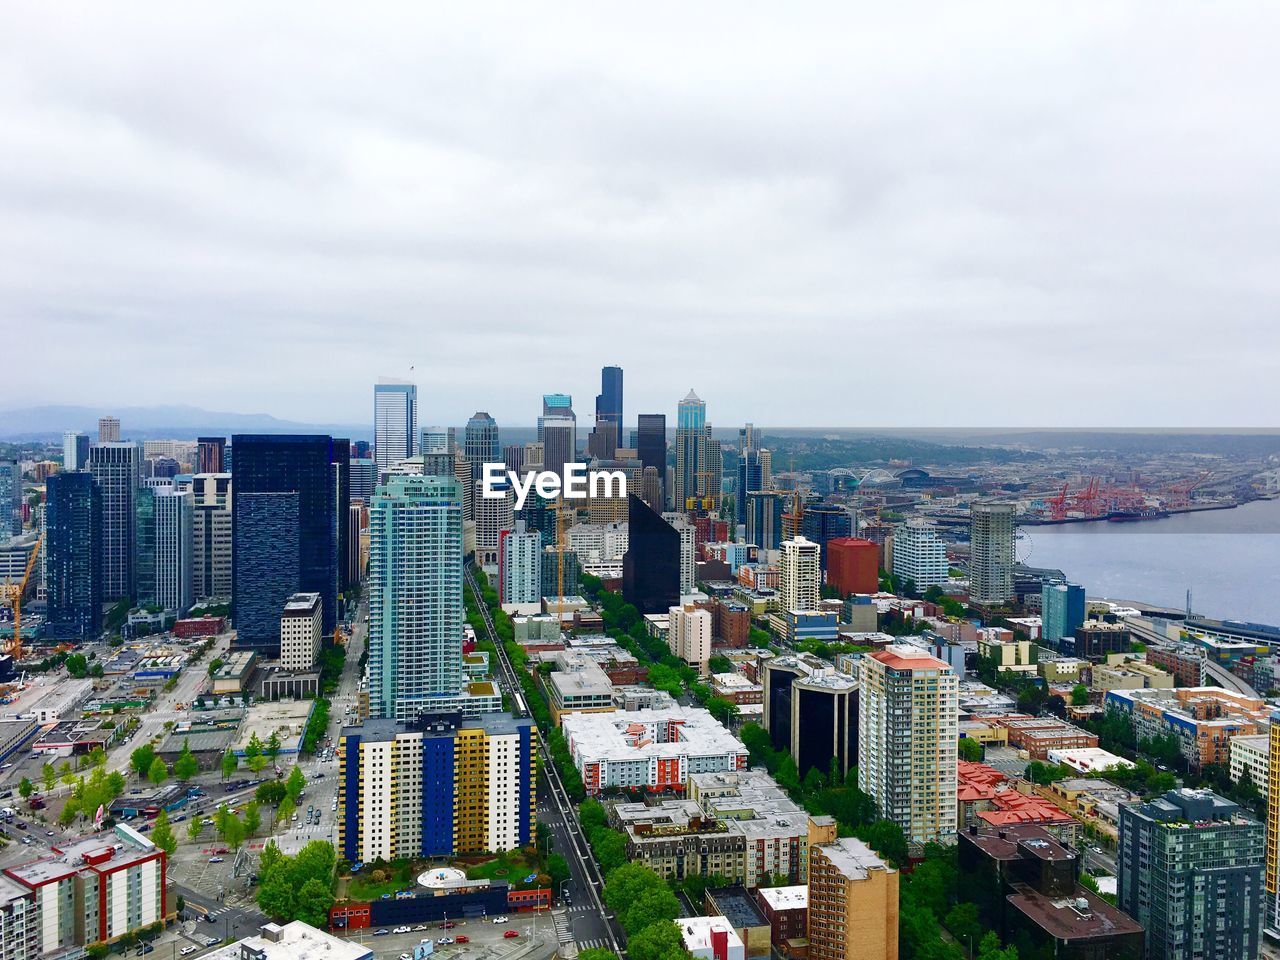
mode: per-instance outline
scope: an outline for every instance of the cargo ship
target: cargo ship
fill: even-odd
[[[1116,510],[1109,513],[1106,518],[1110,522],[1134,522],[1164,518],[1169,516],[1169,512],[1162,508],[1153,506],[1133,509]]]

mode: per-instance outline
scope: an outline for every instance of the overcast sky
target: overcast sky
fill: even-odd
[[[506,423],[532,424],[542,392],[567,391],[589,417],[602,363],[626,368],[626,414],[668,412],[691,386],[707,401],[712,423],[786,425],[1274,425],[1280,398],[1277,7],[1276,3],[908,4],[613,4],[195,5],[7,4],[0,33],[0,327],[0,409],[48,403],[181,404],[315,421],[369,421],[374,380],[415,370],[423,422],[459,423],[479,407]]]

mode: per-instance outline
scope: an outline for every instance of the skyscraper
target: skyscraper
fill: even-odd
[[[828,842],[811,844],[809,853],[807,931],[807,956],[815,960],[897,960],[899,953],[899,873],[858,838],[833,838]]]
[[[1059,641],[1065,638],[1074,638],[1075,630],[1086,621],[1086,591],[1080,584],[1050,581],[1042,584],[1041,597],[1042,639],[1048,642]]]
[[[798,610],[805,611],[818,609],[821,589],[820,546],[802,536],[782,542],[780,558],[780,603],[783,611]]]
[[[448,477],[396,476],[376,492],[370,512],[369,623],[369,699],[371,716],[412,722],[420,714],[447,711],[462,691],[463,584],[462,501],[460,482]]]
[[[947,584],[949,569],[945,546],[939,538],[935,527],[926,520],[914,519],[894,528],[892,555],[893,575],[904,583],[910,581],[921,594],[931,586]]]
[[[707,610],[690,603],[670,607],[668,613],[668,646],[672,654],[697,671],[700,676],[708,675],[712,638],[712,614]]]
[[[1149,960],[1194,960],[1201,957],[1217,960],[1253,960],[1259,956],[1264,915],[1264,824],[1245,814],[1238,805],[1209,791],[1181,788],[1146,803],[1132,803],[1120,805],[1118,864],[1118,906],[1146,929],[1146,955]]]
[[[430,426],[421,430],[418,452],[425,453],[452,453],[456,446],[456,428],[439,426]]]
[[[926,844],[954,837],[957,825],[958,681],[950,666],[915,646],[894,644],[863,657],[860,673],[861,686],[858,716],[858,786],[874,799],[882,816],[901,826],[911,850],[918,851]]]
[[[333,461],[333,439],[323,435],[235,435],[232,446],[235,453],[233,512],[233,614],[238,634],[236,644],[274,651],[279,644],[279,612],[288,596],[296,592],[319,593],[324,605],[324,632],[330,635],[336,625],[339,553],[337,513],[337,474]],[[250,498],[260,494],[294,494],[296,532],[279,545],[286,555],[296,542],[296,576],[289,583],[287,555],[280,570],[261,567],[273,562],[271,545],[258,542],[261,538],[277,536],[290,511],[280,502],[271,507],[260,503],[248,510]]]
[[[193,529],[194,499],[190,490],[179,490],[171,485],[154,490],[154,557],[155,603],[165,609],[183,616],[193,604]]]
[[[596,398],[595,414],[597,423],[602,420],[612,423],[615,429],[614,434],[617,442],[621,442],[623,425],[623,369],[617,366],[607,366],[602,368],[601,379],[601,392]]]
[[[675,510],[683,512],[693,508],[693,502],[701,495],[702,479],[699,475],[706,470],[706,405],[691,388],[686,397],[679,402],[677,417],[675,481],[673,504]]]
[[[48,478],[45,511],[46,542],[44,546],[48,636],[60,640],[85,640],[95,638],[102,630],[101,539],[102,510],[100,493],[90,474],[82,472],[56,474]]]
[[[737,480],[735,490],[735,516],[736,522],[745,524],[747,515],[747,492],[763,490],[762,474],[759,451],[752,449],[746,449],[739,454]]]
[[[484,567],[496,567],[499,562],[499,551],[502,533],[514,529],[514,513],[515,493],[513,487],[507,482],[500,483],[494,491],[501,496],[483,497],[482,484],[478,481],[473,488],[473,506],[475,518],[475,561]]]
[[[134,599],[139,607],[149,607],[156,604],[155,497],[157,486],[171,487],[171,481],[147,479],[139,486],[135,499],[134,550]]]
[[[107,601],[135,597],[134,563],[136,511],[136,498],[140,477],[139,449],[134,443],[102,442],[91,446],[88,468],[101,495],[102,511],[102,593]]]
[[[664,485],[667,467],[666,420],[665,414],[639,414],[636,436],[637,455],[645,468],[653,467],[658,479],[661,499],[665,500]],[[662,506],[651,504],[657,510],[661,512]]]
[[[467,422],[464,433],[464,451],[471,464],[471,478],[473,483],[481,477],[483,464],[489,462],[501,462],[499,431],[497,424],[487,412],[478,411]]]
[[[120,419],[110,416],[105,416],[98,419],[98,443],[114,443],[120,441]]]
[[[623,566],[623,597],[642,614],[665,613],[678,602],[680,594],[680,562],[681,540],[679,532],[633,493],[628,495],[628,547]]]
[[[352,459],[350,466],[350,497],[352,501],[360,501],[367,505],[371,503],[373,495],[377,482],[377,469],[374,459]]]
[[[11,535],[16,536],[21,534],[22,526],[21,504],[22,500],[22,488],[21,469],[15,461],[0,461],[0,542]]]
[[[833,539],[850,537],[853,532],[853,519],[849,509],[837,504],[820,503],[804,506],[799,530],[805,536],[820,545],[822,570],[827,571],[829,562],[828,543]]]
[[[192,583],[194,601],[202,601],[217,598],[229,601],[232,595],[232,479],[229,473],[198,474],[191,478],[189,485],[193,495]]]
[[[417,435],[417,406],[416,385],[407,382],[382,379],[375,387],[374,433],[375,439],[374,457],[380,476],[386,473],[398,462],[414,455],[414,446]]]
[[[63,434],[63,469],[67,472],[73,472],[83,469],[87,464],[90,442],[90,437],[86,434],[73,431],[69,431]]]
[[[543,546],[541,532],[527,528],[524,520],[515,520],[515,529],[503,531],[500,536],[498,581],[500,602],[507,604],[537,603],[541,600]]]
[[[1013,583],[1013,569],[1016,557],[1015,550],[1016,523],[1015,504],[1008,502],[974,503],[970,504],[971,520],[970,577],[969,593],[971,602],[981,605],[999,605],[1011,602],[1015,597]]]
[[[226,444],[226,437],[197,437],[197,472],[205,474],[216,474],[224,472],[224,452]]]
[[[563,484],[566,464],[577,462],[576,417],[572,409],[572,398],[564,394],[548,394],[543,397],[543,414],[538,420],[538,440],[543,445],[544,469],[557,474]]]
[[[337,591],[344,593],[350,585],[348,573],[351,567],[353,549],[358,551],[358,544],[351,541],[348,520],[348,512],[351,501],[351,445],[348,438],[333,438],[331,448],[331,458],[334,474],[334,492],[335,496],[334,519],[337,542]]]
[[[748,492],[746,500],[747,510],[745,519],[747,541],[763,549],[778,549],[782,539],[782,515],[785,509],[786,495],[784,491],[763,490]]]

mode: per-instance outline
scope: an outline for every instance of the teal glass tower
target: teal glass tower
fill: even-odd
[[[369,621],[369,699],[371,716],[413,722],[420,715],[455,710],[463,691],[462,652],[464,614],[463,595],[463,510],[461,485],[454,477],[394,476],[375,493],[370,514]]]

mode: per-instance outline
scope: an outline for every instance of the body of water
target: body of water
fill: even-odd
[[[1191,589],[1193,611],[1202,615],[1280,625],[1280,500],[1255,501],[1235,509],[1178,514],[1162,519],[1130,523],[1099,522],[1024,527],[1018,557],[1033,566],[1061,569],[1067,578],[1084,586],[1089,596],[1133,600],[1180,609],[1184,607],[1186,591]]]

